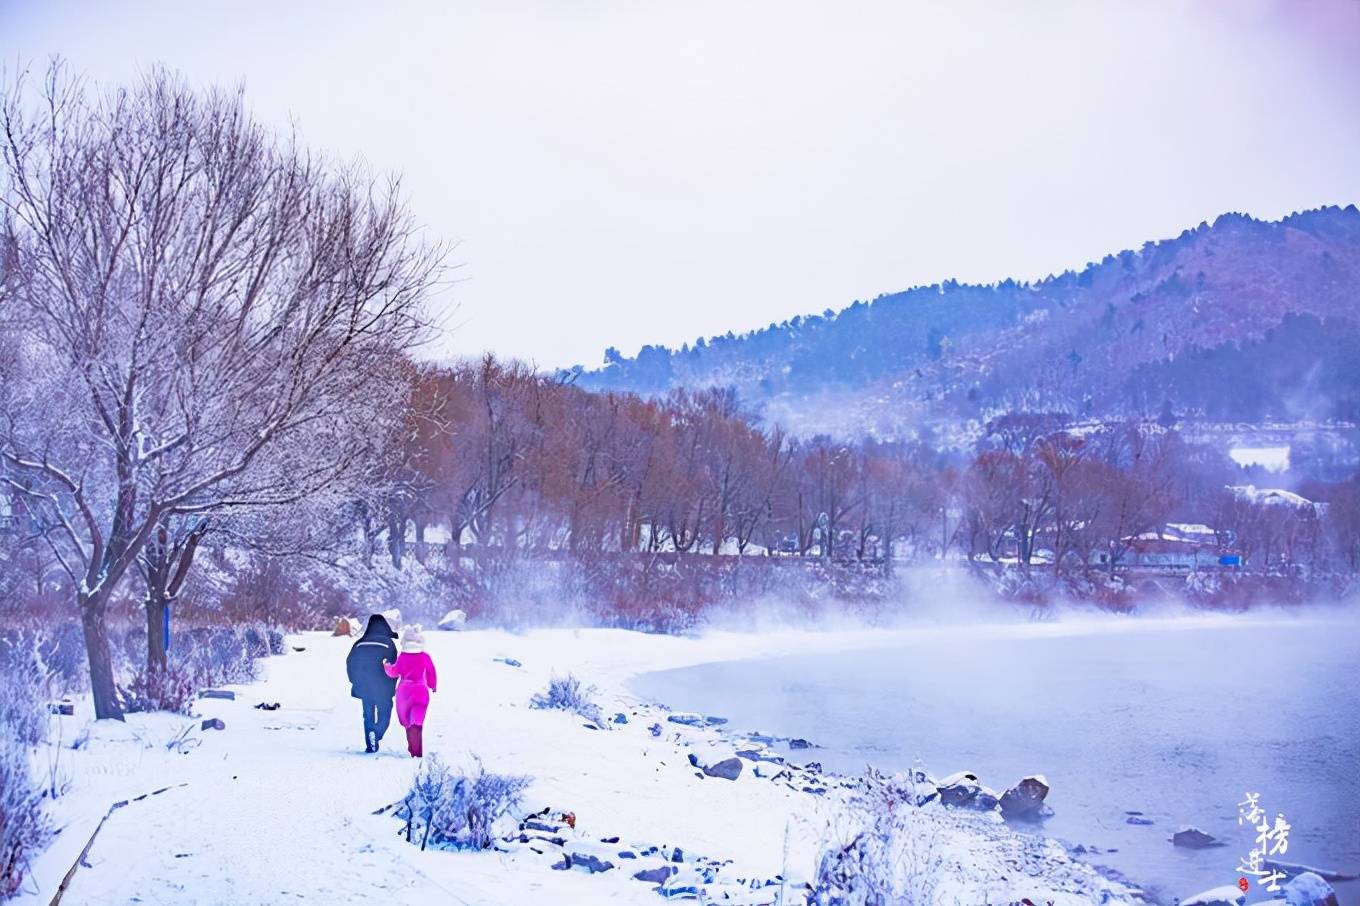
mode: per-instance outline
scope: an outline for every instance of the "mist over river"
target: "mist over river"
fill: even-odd
[[[705,665],[644,675],[633,682],[635,692],[681,709],[728,717],[732,729],[805,737],[822,748],[793,754],[794,761],[820,761],[827,769],[857,774],[868,763],[887,770],[908,770],[918,758],[937,777],[968,769],[999,792],[1031,772],[1047,775],[1054,814],[1036,832],[1100,849],[1089,861],[1119,869],[1165,902],[1215,886],[1235,883],[1256,834],[1238,823],[1238,804],[1250,790],[1270,816],[1282,812],[1292,827],[1286,860],[1352,873],[1360,871],[1360,635],[1356,619],[1324,611],[1312,617],[1117,618],[1044,624],[925,626],[895,647]],[[1167,838],[1188,823],[1228,844],[1200,851],[1173,847]],[[1360,904],[1360,882],[1336,884],[1341,903]],[[1126,824],[1128,810],[1142,812],[1152,826]],[[1250,901],[1267,898],[1253,882]]]

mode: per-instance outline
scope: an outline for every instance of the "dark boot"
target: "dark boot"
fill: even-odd
[[[423,753],[422,748],[422,725],[413,725],[406,728],[408,743],[408,750],[413,757],[422,757]]]

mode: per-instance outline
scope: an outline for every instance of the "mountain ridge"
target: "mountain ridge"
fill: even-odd
[[[677,350],[649,345],[630,358],[609,349],[604,368],[575,371],[583,388],[656,394],[682,387],[735,386],[747,404],[766,411],[767,417],[796,415],[800,402],[833,397],[876,423],[887,407],[900,411],[899,421],[975,418],[1000,410],[1045,408],[1085,416],[1150,415],[1169,408],[1212,418],[1355,418],[1360,415],[1360,374],[1345,360],[1360,359],[1360,211],[1354,204],[1310,209],[1268,222],[1234,211],[1179,233],[1040,280],[968,284],[950,280],[887,294],[818,316],[799,316],[745,333],[701,339]],[[1298,378],[1293,391],[1256,385],[1233,386],[1232,369],[1258,379],[1272,372]],[[1212,388],[1222,382],[1221,400]]]

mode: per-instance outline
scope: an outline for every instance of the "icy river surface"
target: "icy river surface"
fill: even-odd
[[[1209,888],[1238,882],[1240,865],[1255,844],[1255,832],[1239,824],[1239,802],[1253,792],[1272,818],[1281,812],[1291,827],[1285,860],[1351,873],[1360,872],[1360,637],[1355,620],[1330,616],[1313,619],[1109,620],[1054,625],[926,627],[892,648],[705,665],[648,674],[633,681],[634,691],[674,707],[727,717],[735,730],[805,737],[821,748],[793,754],[794,761],[819,760],[826,769],[854,773],[866,766],[907,771],[918,758],[936,777],[967,769],[999,792],[1031,772],[1047,775],[1053,811],[1039,832],[1101,850],[1089,860],[1120,870],[1166,902]],[[1228,845],[1192,851],[1171,846],[1169,836],[1182,825],[1195,825]],[[1342,904],[1360,904],[1360,882],[1336,884]],[[1130,825],[1128,812],[1140,812],[1152,825]],[[1264,899],[1253,882],[1251,900]]]

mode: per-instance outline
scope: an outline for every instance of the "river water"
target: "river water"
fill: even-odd
[[[1211,887],[1238,882],[1238,867],[1255,843],[1255,833],[1239,823],[1239,802],[1254,792],[1271,817],[1282,812],[1291,827],[1285,860],[1353,873],[1360,871],[1360,623],[1330,617],[1314,619],[1119,620],[1053,625],[926,627],[895,648],[704,665],[637,677],[634,691],[674,707],[727,717],[736,730],[805,737],[822,748],[792,756],[852,774],[867,765],[906,771],[919,759],[936,777],[967,769],[999,792],[1029,773],[1045,774],[1052,788],[1048,800],[1055,812],[1038,832],[1102,850],[1089,860],[1122,871],[1166,903]],[[1171,846],[1169,835],[1189,823],[1227,843],[1221,848],[1190,850]],[[1336,884],[1341,903],[1360,904],[1360,883]],[[1128,825],[1127,811],[1142,811],[1152,826]],[[1251,900],[1265,899],[1253,883]]]

